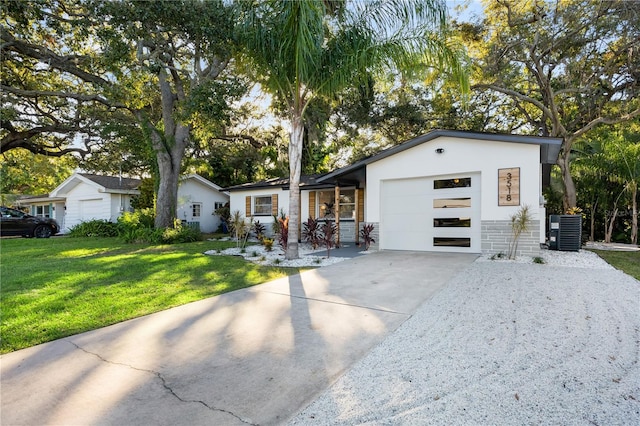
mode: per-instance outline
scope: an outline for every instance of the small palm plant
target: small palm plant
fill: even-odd
[[[242,215],[241,212],[236,210],[231,215],[229,224],[231,232],[235,236],[236,242],[236,246],[244,248],[252,223],[252,221],[248,223]]]
[[[515,259],[517,251],[518,243],[520,237],[522,233],[528,231],[529,223],[533,220],[529,205],[523,205],[519,210],[510,217],[511,222],[512,236],[509,244],[508,259]]]

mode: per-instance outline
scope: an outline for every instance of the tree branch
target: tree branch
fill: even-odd
[[[545,116],[551,117],[552,115],[551,110],[547,107],[540,101],[516,91],[499,86],[495,84],[491,83],[492,84],[477,84],[472,86],[471,89],[474,90],[478,89],[482,90],[487,89],[495,91],[523,101],[528,102],[536,106],[543,112]]]
[[[32,98],[36,98],[46,96],[73,99],[86,102],[94,101],[110,107],[121,108],[128,108],[124,104],[117,102],[113,102],[97,94],[86,94],[63,92],[40,90],[24,90],[0,84],[0,90],[23,97]]]
[[[573,139],[576,139],[583,135],[597,126],[601,124],[611,125],[623,122],[628,121],[636,117],[640,116],[640,107],[628,113],[617,117],[598,117],[592,120],[583,127],[572,134]]]
[[[52,67],[68,72],[86,82],[93,83],[103,87],[107,87],[111,84],[106,80],[98,76],[85,71],[81,69],[76,65],[82,57],[76,55],[66,56],[61,56],[50,50],[42,46],[35,46],[24,41],[17,39],[3,27],[0,27],[0,38],[6,43],[11,43],[8,50],[12,50],[21,54],[41,61],[48,64]]]

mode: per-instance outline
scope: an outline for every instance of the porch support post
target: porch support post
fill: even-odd
[[[340,247],[340,189],[339,185],[336,185],[335,190],[335,205],[334,203],[335,212],[334,217],[335,215],[336,233],[336,247]]]
[[[359,190],[357,187],[354,191],[355,211],[355,242],[356,246],[359,246],[360,242],[359,241],[359,213],[360,215],[359,208]]]

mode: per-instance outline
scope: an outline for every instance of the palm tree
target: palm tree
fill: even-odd
[[[291,1],[271,0],[267,1],[239,2],[240,20],[236,35],[247,61],[260,78],[263,88],[286,106],[291,128],[288,151],[290,168],[289,231],[286,259],[298,258],[298,233],[300,197],[299,187],[303,141],[303,117],[308,104],[317,96],[336,96],[340,91],[365,81],[371,74],[409,70],[415,71],[417,66],[434,67],[458,78],[465,89],[468,85],[463,67],[462,52],[446,42],[446,3],[441,0],[372,0],[368,1],[304,0]]]

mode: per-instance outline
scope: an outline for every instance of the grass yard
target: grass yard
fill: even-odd
[[[0,239],[0,294],[2,307],[0,329],[0,353],[5,353],[94,329],[216,295],[247,287],[299,272],[296,268],[279,268],[259,266],[237,257],[203,255],[204,250],[229,248],[236,243],[211,241],[161,246],[152,246],[145,244],[126,244],[115,238],[79,238],[56,237],[48,239]]]
[[[640,280],[640,252],[607,251],[605,250],[591,250],[599,255],[603,259],[614,267],[623,271],[627,274],[632,276],[639,280]]]

